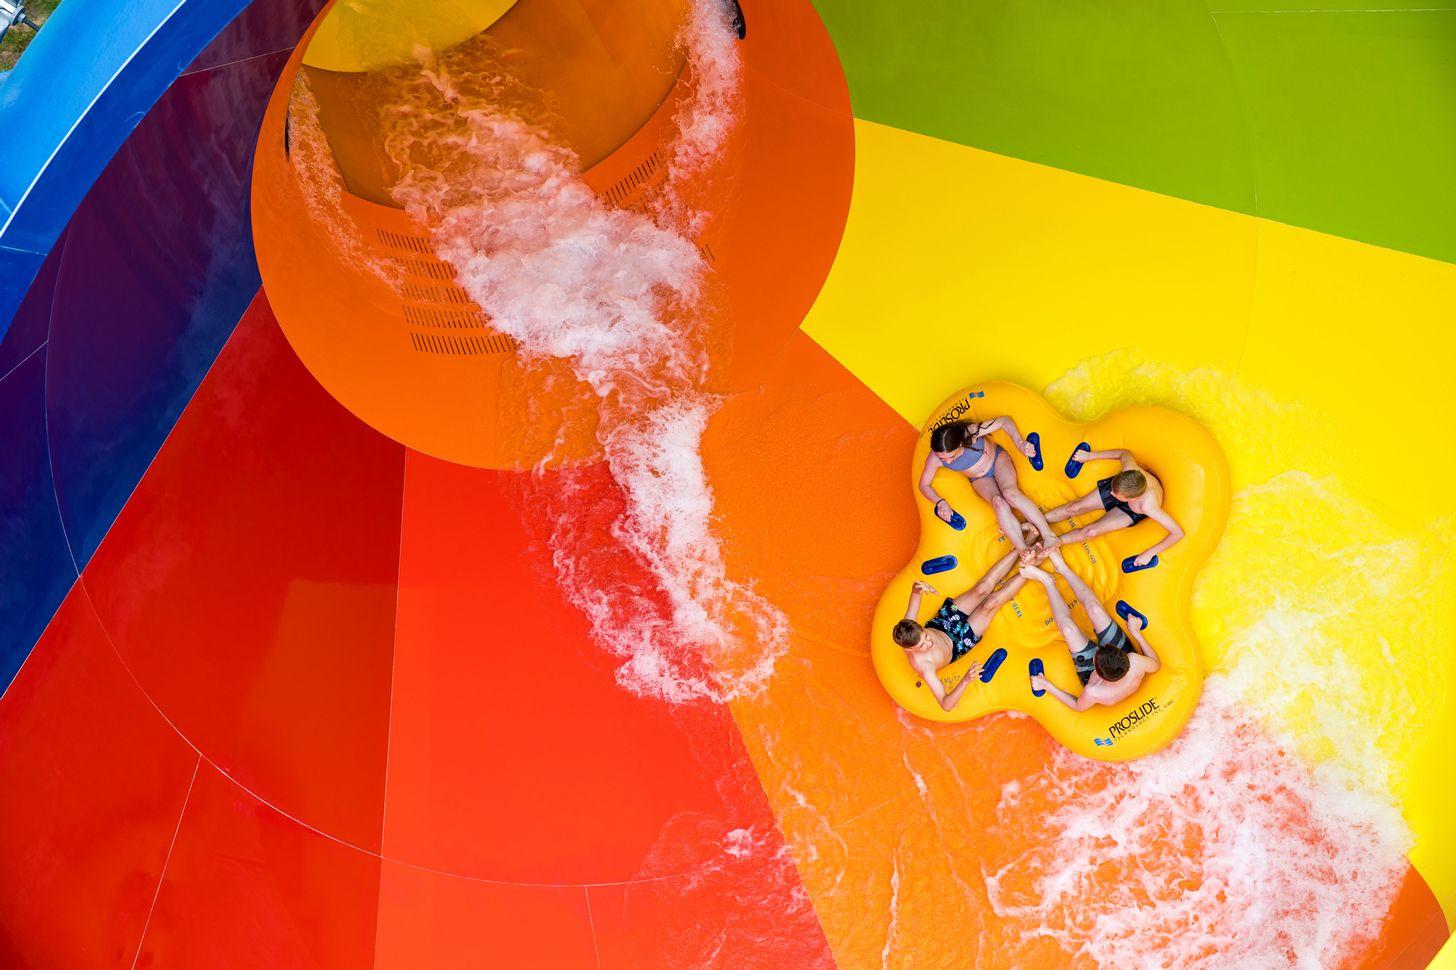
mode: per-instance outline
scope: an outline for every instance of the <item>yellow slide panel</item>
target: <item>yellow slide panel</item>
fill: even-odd
[[[339,0],[322,20],[305,53],[304,63],[314,68],[339,72],[359,72],[409,62],[418,46],[439,51],[456,45],[488,28],[515,4],[515,0],[431,0],[426,4],[401,3],[390,0]]]

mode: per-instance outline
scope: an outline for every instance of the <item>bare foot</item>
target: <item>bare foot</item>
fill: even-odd
[[[1027,562],[1023,562],[1019,568],[1019,574],[1025,579],[1042,583],[1045,585],[1053,582],[1052,578],[1050,574],[1037,566]]]

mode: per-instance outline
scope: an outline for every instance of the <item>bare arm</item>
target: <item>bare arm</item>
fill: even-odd
[[[937,591],[929,584],[918,580],[913,583],[904,619],[916,620],[918,616],[923,594],[933,594]]]
[[[926,462],[919,481],[919,490],[928,500],[937,505],[944,500],[933,487],[933,479],[940,466],[940,462],[933,453],[927,456]]]
[[[1146,662],[1147,673],[1153,673],[1160,669],[1161,663],[1155,651],[1143,634],[1141,622],[1132,617],[1128,624],[1128,631],[1138,650]]]
[[[978,432],[978,436],[999,428],[1007,433],[1016,448],[1024,454],[1031,456],[1035,454],[1035,449],[1026,442],[1014,421],[1009,416],[1000,416],[982,425],[982,431]]]
[[[1148,512],[1148,517],[1158,522],[1167,530],[1166,536],[1157,543],[1135,557],[1138,565],[1145,565],[1155,556],[1169,549],[1184,538],[1185,534],[1180,525],[1159,505]]]
[[[1125,470],[1137,467],[1136,462],[1131,452],[1125,449],[1114,449],[1097,451],[1086,449],[1079,449],[1073,456],[1075,460],[1083,463],[1095,460],[1117,460],[1121,462]]]
[[[1095,705],[1095,701],[1090,699],[1086,691],[1079,696],[1074,696],[1053,684],[1048,680],[1043,679],[1043,684],[1046,690],[1060,702],[1075,712],[1082,712]]]
[[[944,711],[948,712],[957,706],[968,687],[979,677],[982,667],[981,663],[974,663],[968,669],[965,675],[957,685],[948,694],[937,676],[923,676],[924,681]]]

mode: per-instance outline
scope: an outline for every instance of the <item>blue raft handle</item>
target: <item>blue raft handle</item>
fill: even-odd
[[[1034,470],[1039,472],[1043,470],[1044,466],[1044,462],[1039,432],[1032,432],[1025,436],[1025,441],[1033,445],[1035,453],[1030,459],[1031,466]]]
[[[990,682],[1007,657],[1007,650],[999,647],[984,663],[978,679],[984,684]]]
[[[1125,573],[1131,573],[1156,567],[1159,563],[1159,558],[1155,555],[1145,566],[1137,566],[1134,561],[1136,557],[1130,556],[1124,559],[1121,564],[1122,571]]]
[[[1116,605],[1116,612],[1125,622],[1132,616],[1136,616],[1142,620],[1143,625],[1142,629],[1146,630],[1149,625],[1148,618],[1142,613],[1132,607],[1124,600],[1119,600]]]
[[[1028,668],[1030,676],[1044,675],[1044,664],[1040,658],[1032,658],[1029,663]],[[1043,689],[1031,688],[1033,696],[1038,697],[1044,696],[1047,690]]]
[[[945,555],[924,561],[921,567],[923,575],[931,575],[955,569],[958,564],[957,558],[953,555]]]
[[[1084,463],[1074,459],[1077,452],[1085,449],[1090,451],[1090,444],[1084,441],[1079,443],[1073,450],[1067,461],[1064,471],[1066,478],[1075,479],[1083,469]]]
[[[961,514],[953,510],[952,515],[948,523],[951,528],[957,531],[963,531],[966,526],[966,521]]]

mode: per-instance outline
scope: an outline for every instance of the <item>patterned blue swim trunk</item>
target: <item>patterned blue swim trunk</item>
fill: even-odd
[[[946,598],[935,616],[924,624],[926,628],[938,630],[946,634],[952,641],[952,662],[958,660],[969,652],[982,639],[972,629],[969,616],[956,607],[951,598]]]

